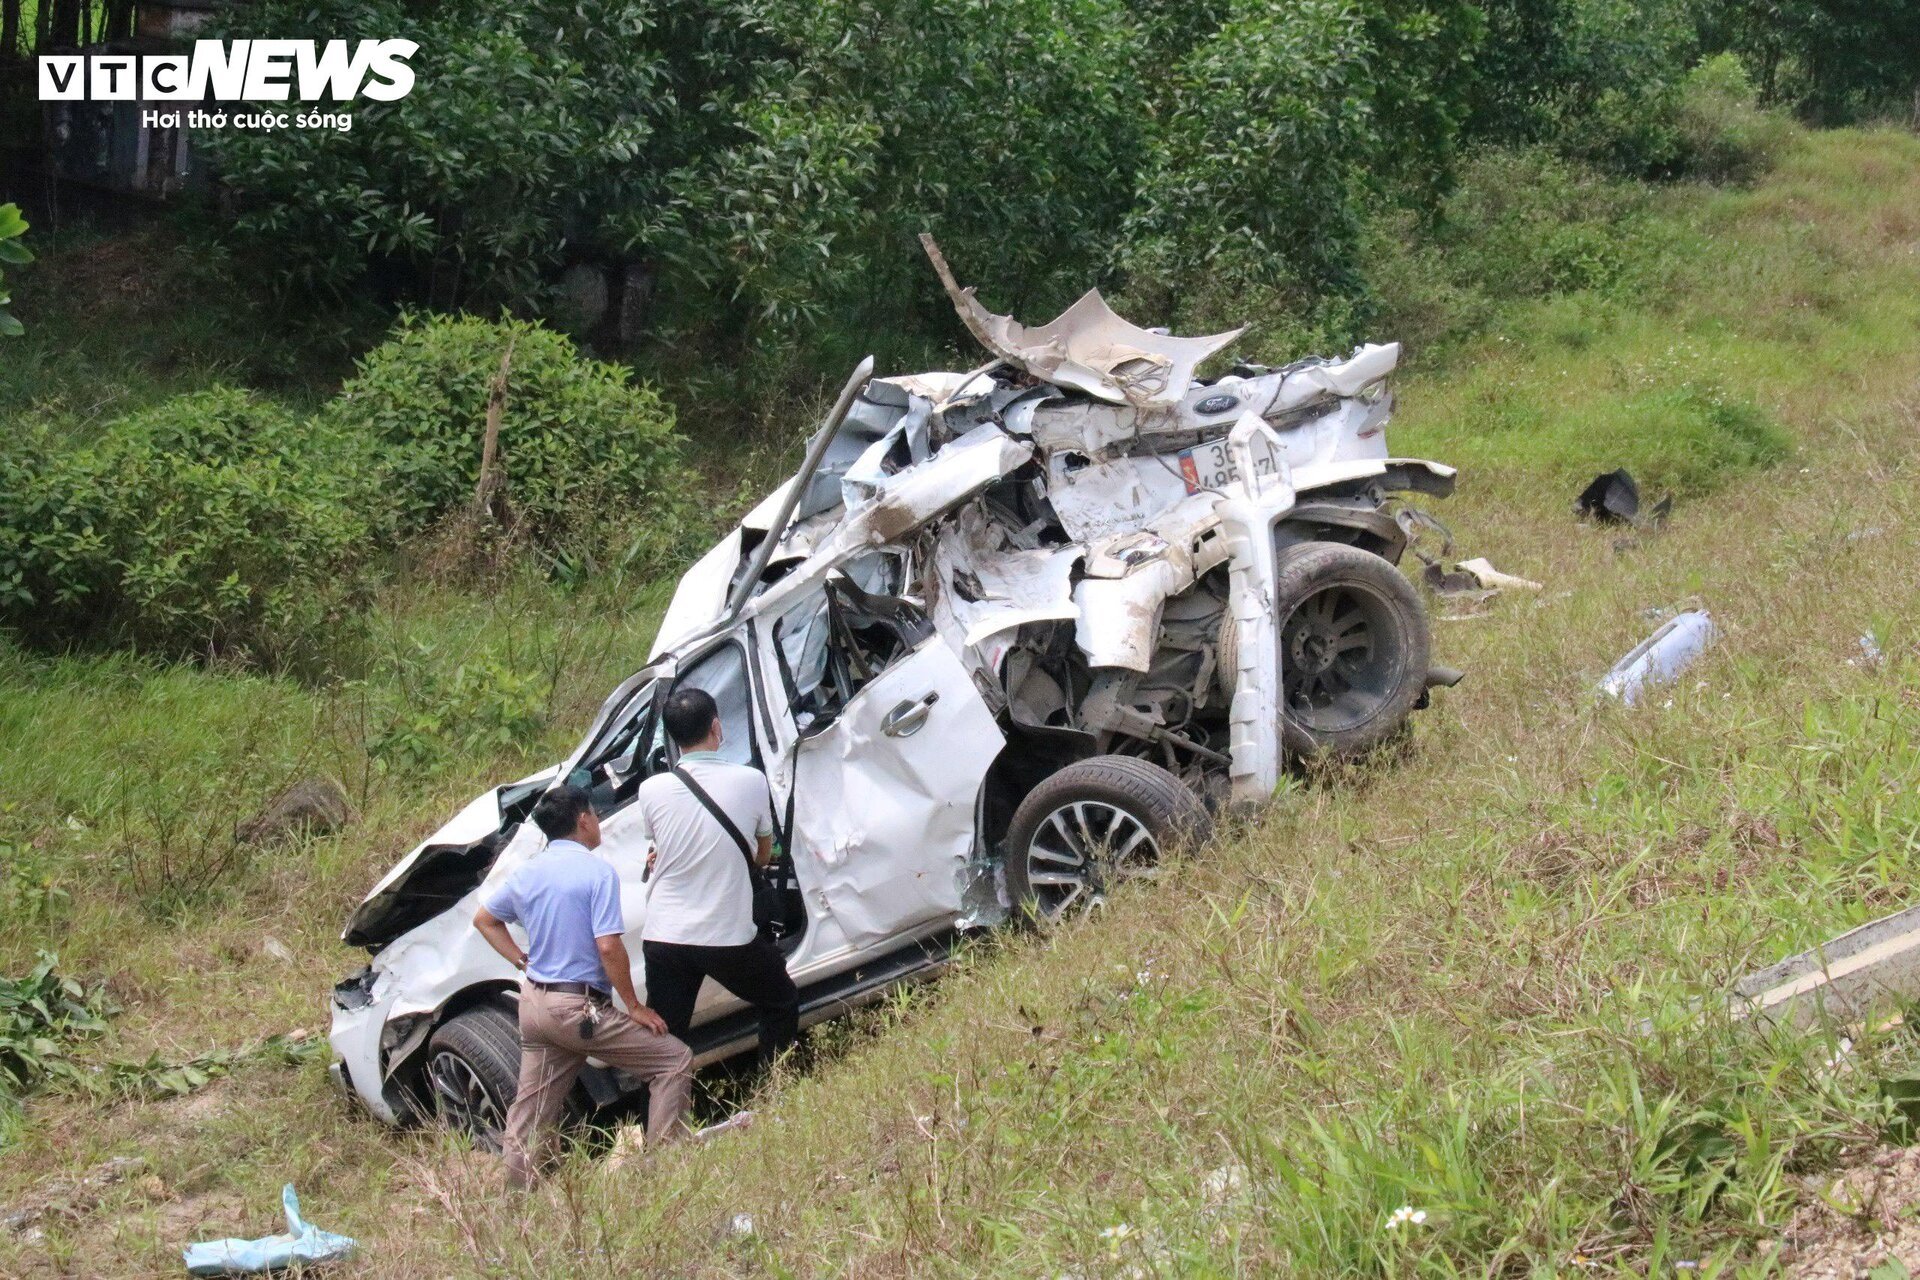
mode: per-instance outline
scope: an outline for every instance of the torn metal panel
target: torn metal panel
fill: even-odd
[[[1059,386],[1079,390],[1100,400],[1142,406],[1172,406],[1188,391],[1199,365],[1243,334],[1246,328],[1198,338],[1181,338],[1136,327],[1111,311],[1097,289],[1090,290],[1051,323],[1031,328],[982,307],[971,288],[960,288],[930,235],[920,238],[963,322],[984,347],[1016,367]]]
[[[1048,497],[1070,539],[1087,544],[1118,533],[1136,531],[1146,527],[1188,496],[1187,484],[1179,472],[1158,458],[1121,458],[1106,462],[1094,462],[1072,451],[1054,452],[1047,460]]]
[[[1241,452],[1249,480],[1216,501],[1215,508],[1227,549],[1236,669],[1229,715],[1230,749],[1229,783],[1234,802],[1253,805],[1270,798],[1279,781],[1281,696],[1279,629],[1274,588],[1277,574],[1274,525],[1295,503],[1290,473],[1254,476],[1251,464],[1253,439],[1259,431],[1272,431],[1260,421],[1244,417],[1232,432],[1232,447]]]
[[[1920,906],[1858,926],[1820,945],[1742,978],[1734,986],[1731,1004],[1736,1016],[1758,1017],[1803,1028],[1824,1024],[1845,1026],[1860,1022],[1877,1010],[1890,1011],[1920,998]]]
[[[926,464],[891,475],[874,488],[871,499],[847,516],[838,529],[827,554],[848,554],[860,548],[895,543],[922,525],[956,507],[991,482],[1008,474],[1032,458],[1032,444],[1012,438],[990,424],[975,429],[937,452]]]
[[[1266,417],[1286,412],[1317,400],[1358,398],[1381,383],[1396,368],[1401,351],[1400,343],[1362,344],[1344,361],[1305,361],[1291,367],[1282,381],[1279,394],[1266,411]]]
[[[967,506],[954,517],[950,537],[938,539],[933,552],[937,575],[945,587],[943,597],[958,626],[960,645],[970,650],[998,633],[1029,623],[1070,619],[1076,616],[1071,579],[1084,554],[1078,547],[1023,550],[1010,545],[1007,531],[992,523],[975,504]]]

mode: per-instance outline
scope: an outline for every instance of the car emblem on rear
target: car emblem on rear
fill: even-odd
[[[1196,405],[1195,410],[1198,415],[1217,415],[1234,409],[1239,404],[1238,397],[1231,395],[1216,395],[1203,400]]]

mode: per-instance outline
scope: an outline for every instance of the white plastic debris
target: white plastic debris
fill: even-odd
[[[1492,590],[1501,590],[1505,589],[1539,591],[1544,589],[1543,584],[1536,581],[1504,573],[1494,568],[1486,558],[1479,557],[1458,562],[1457,569],[1471,574],[1479,583],[1481,587]]]
[[[1675,615],[1620,660],[1598,686],[1601,693],[1618,699],[1627,706],[1635,706],[1644,688],[1666,684],[1682,673],[1717,637],[1719,632],[1705,611],[1689,611]]]

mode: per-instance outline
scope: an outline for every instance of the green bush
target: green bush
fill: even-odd
[[[278,661],[312,648],[365,584],[361,568],[385,521],[367,450],[354,436],[298,421],[278,407],[238,390],[218,388],[169,400],[110,424],[92,442],[74,442],[41,426],[0,441],[0,621],[43,648],[91,642],[120,642],[169,655],[253,656]]]
[[[436,663],[433,648],[417,642],[390,674],[401,697],[384,724],[369,735],[366,747],[369,758],[382,769],[414,776],[441,767],[459,753],[487,755],[523,747],[536,739],[544,725],[549,690],[538,675],[518,669],[491,655],[476,656],[448,672]]]
[[[359,362],[358,371],[322,415],[341,431],[366,432],[382,446],[381,466],[406,529],[416,529],[471,503],[479,476],[490,387],[509,351],[508,395],[500,432],[498,460],[506,480],[504,498],[516,531],[545,546],[561,545],[585,529],[602,528],[609,517],[678,520],[680,505],[675,489],[679,456],[672,409],[650,386],[632,384],[624,368],[583,358],[565,335],[522,321],[415,315],[404,317],[390,338]]]
[[[1643,483],[1667,484],[1683,496],[1710,492],[1741,471],[1778,464],[1790,454],[1791,438],[1783,426],[1766,410],[1717,386],[1689,381],[1679,386],[1649,391],[1629,399],[1624,408],[1643,425]]]
[[[0,1108],[14,1103],[22,1096],[56,1079],[83,1084],[85,1075],[70,1057],[75,1041],[101,1034],[114,1007],[102,990],[91,990],[56,971],[57,957],[42,951],[34,968],[22,979],[0,979]]]
[[[1591,289],[1607,290],[1636,278],[1657,251],[1646,239],[1645,188],[1563,159],[1545,147],[1481,150],[1461,164],[1458,183],[1431,224],[1423,225],[1412,213],[1392,209],[1371,218],[1360,260],[1375,304],[1378,331],[1422,350],[1482,328],[1501,306],[1512,301]]]
[[[1786,141],[1792,126],[1782,116],[1759,107],[1756,89],[1743,64],[1733,54],[1720,54],[1706,60],[1689,73],[1682,85],[1677,123],[1679,153],[1676,165],[1686,173],[1713,181],[1739,181],[1763,171]]]

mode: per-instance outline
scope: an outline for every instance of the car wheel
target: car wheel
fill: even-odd
[[[1312,541],[1283,548],[1277,556],[1275,597],[1279,628],[1282,746],[1291,757],[1357,758],[1395,737],[1425,692],[1431,641],[1426,613],[1411,583],[1387,560],[1353,546]]]
[[[521,1047],[516,1015],[498,1006],[481,1004],[454,1017],[436,1029],[428,1041],[427,1074],[437,1111],[446,1124],[471,1134],[477,1143],[497,1153],[502,1147],[507,1112],[517,1091]]]
[[[1006,876],[1009,895],[1028,919],[1047,925],[1102,901],[1110,885],[1152,870],[1171,841],[1203,837],[1211,820],[1201,800],[1175,774],[1142,759],[1109,755],[1076,762],[1047,777],[1023,801],[1012,818],[1007,839]]]

